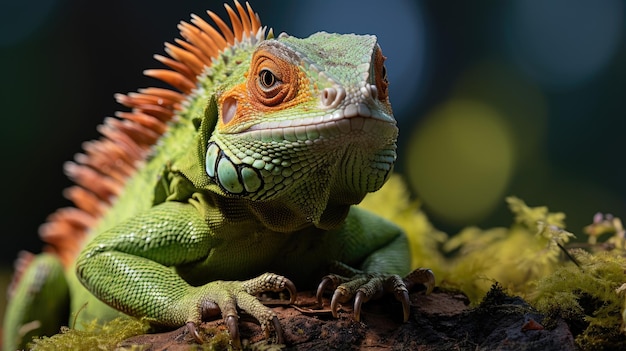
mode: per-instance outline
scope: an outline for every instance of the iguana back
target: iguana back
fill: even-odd
[[[81,318],[72,320],[79,325],[83,319],[87,321],[97,314],[113,316],[117,313],[93,297],[76,279],[74,263],[80,251],[90,238],[154,205],[158,186],[164,168],[169,161],[180,157],[193,145],[197,126],[204,113],[207,103],[217,87],[213,82],[221,82],[239,66],[236,62],[240,58],[248,60],[255,43],[266,38],[267,27],[262,28],[258,16],[247,3],[245,7],[235,0],[235,8],[225,5],[232,26],[227,24],[212,11],[206,11],[217,25],[212,26],[199,16],[192,15],[191,23],[181,21],[179,28],[184,39],[175,39],[177,45],[166,43],[165,50],[169,57],[158,55],[153,56],[167,68],[146,70],[144,74],[162,81],[174,87],[170,89],[150,87],[127,94],[115,94],[116,100],[131,111],[116,112],[116,118],[106,118],[98,128],[103,137],[83,144],[83,152],[76,155],[74,161],[64,164],[64,171],[76,184],[63,192],[64,196],[73,202],[74,207],[62,208],[51,214],[39,229],[39,235],[46,245],[43,249],[45,253],[59,258],[73,296],[70,309]],[[50,270],[48,256],[38,264],[35,255],[22,250],[16,263],[15,273],[9,289],[9,311],[5,314],[4,331],[4,349],[14,349],[15,340],[30,339],[32,335],[43,335],[58,332],[60,325],[68,325],[67,316],[56,316],[57,322],[43,332],[32,331],[18,332],[23,322],[16,319],[11,311],[33,303],[25,291],[49,278],[41,273]],[[65,304],[57,302],[58,310],[50,313],[61,314]],[[95,312],[90,313],[83,310],[87,302]],[[57,287],[61,299],[65,288]],[[36,318],[42,317],[38,311]]]
[[[266,27],[262,29],[258,16],[246,2],[246,9],[235,0],[235,9],[225,4],[232,26],[228,25],[212,11],[207,11],[210,17],[215,21],[219,31],[198,16],[192,15],[191,23],[181,21],[179,28],[184,39],[176,39],[177,46],[166,42],[166,51],[170,57],[159,55],[153,57],[170,68],[145,70],[144,74],[172,85],[175,89],[152,88],[140,89],[134,93],[114,95],[118,102],[132,110],[116,113],[117,118],[108,118],[97,128],[103,135],[100,139],[84,143],[84,153],[78,154],[73,162],[67,162],[64,167],[65,173],[77,184],[65,190],[64,195],[74,203],[75,207],[59,209],[40,228],[40,236],[48,245],[44,250],[58,254],[66,266],[71,266],[87,236],[93,235],[130,217],[154,204],[154,189],[158,183],[160,174],[168,161],[181,157],[190,147],[196,133],[194,118],[198,122],[202,117],[207,103],[217,87],[213,82],[221,82],[238,67],[237,60],[249,60],[254,44],[266,38]]]

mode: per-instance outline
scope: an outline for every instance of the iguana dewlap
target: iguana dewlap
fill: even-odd
[[[334,290],[330,305],[335,316],[338,304],[355,299],[355,316],[358,320],[362,303],[385,292],[393,292],[404,306],[405,321],[408,317],[408,286],[422,282],[431,290],[435,280],[429,270],[420,269],[401,279],[411,268],[406,238],[398,227],[356,206],[368,192],[377,191],[390,175],[396,158],[397,127],[389,101],[385,59],[374,35],[316,33],[303,39],[282,34],[276,38],[260,24],[257,14],[235,1],[235,10],[226,5],[232,28],[208,11],[219,31],[197,16],[179,25],[184,40],[176,40],[177,45],[165,44],[169,57],[154,56],[170,69],[149,70],[144,73],[169,83],[179,91],[151,88],[115,97],[132,111],[121,112],[101,125],[102,139],[85,144],[85,152],[64,168],[77,184],[65,193],[77,206],[55,212],[39,233],[49,245],[41,255],[22,254],[4,323],[4,349],[15,349],[35,336],[56,333],[72,314],[78,328],[82,321],[107,321],[122,313],[150,320],[152,324],[174,327],[186,325],[196,334],[195,325],[220,311],[236,343],[238,339],[237,317],[239,308],[256,318],[268,335],[274,327],[278,343],[283,341],[276,314],[252,296],[265,291],[288,290],[294,299],[296,287],[318,287],[318,299],[328,287]],[[330,266],[344,275],[328,275]]]

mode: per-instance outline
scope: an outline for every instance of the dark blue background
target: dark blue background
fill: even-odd
[[[446,118],[446,113],[436,112],[451,103],[470,100],[476,106],[486,106],[507,140],[499,159],[487,151],[475,170],[497,161],[499,188],[489,188],[492,174],[471,181],[484,180],[493,200],[474,216],[455,216],[456,210],[439,206],[436,199],[424,198],[424,206],[437,226],[453,234],[460,226],[476,224],[484,227],[511,223],[502,198],[514,193],[534,205],[545,205],[567,213],[569,229],[578,234],[597,210],[624,216],[626,191],[623,155],[626,102],[625,4],[620,1],[556,1],[534,2],[512,1],[280,1],[253,2],[264,23],[279,31],[302,37],[320,30],[377,34],[386,57],[391,80],[390,95],[401,130],[398,171],[409,175],[411,186],[418,197],[434,186],[445,196],[445,189],[461,189],[472,173],[473,162],[458,169],[439,167],[445,160],[463,159],[462,155],[444,154],[450,149],[430,144],[434,160],[415,160],[414,139],[425,122]],[[2,260],[10,263],[20,248],[38,252],[37,228],[54,209],[70,204],[61,197],[61,190],[71,184],[62,173],[62,164],[80,150],[82,142],[98,137],[95,126],[119,108],[111,96],[156,84],[152,79],[141,76],[142,69],[160,67],[151,54],[162,53],[163,42],[179,36],[175,25],[193,12],[206,18],[205,8],[224,15],[221,1],[109,1],[104,3],[69,0],[33,0],[0,4],[0,53],[1,105],[0,150],[2,157]],[[463,211],[479,201],[466,192],[450,190]],[[432,139],[448,146],[445,130],[434,128]],[[438,184],[420,183],[421,175],[431,171]],[[470,149],[476,143],[470,137],[461,144]],[[444,178],[451,173],[458,174],[458,178]],[[450,170],[440,178],[436,172]]]

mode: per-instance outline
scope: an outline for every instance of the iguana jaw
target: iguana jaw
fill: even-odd
[[[245,137],[264,140],[270,139],[281,138],[290,141],[311,141],[334,137],[352,132],[371,132],[377,129],[383,134],[386,129],[392,134],[397,132],[395,126],[396,122],[393,116],[382,113],[378,110],[372,110],[365,103],[348,104],[346,107],[321,116],[309,117],[279,121],[263,122],[252,126],[246,131],[242,133]]]

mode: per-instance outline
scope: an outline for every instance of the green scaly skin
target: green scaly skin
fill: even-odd
[[[78,326],[95,318],[106,321],[122,313],[146,318],[156,325],[178,327],[187,324],[195,334],[195,325],[215,314],[218,308],[237,342],[237,308],[243,309],[257,319],[268,335],[272,325],[283,342],[275,314],[252,295],[265,291],[295,290],[287,277],[301,288],[313,288],[336,262],[357,268],[348,278],[336,275],[325,277],[318,295],[329,285],[336,289],[332,309],[356,296],[359,304],[384,291],[392,291],[402,300],[411,281],[434,285],[431,272],[420,270],[410,282],[399,278],[410,271],[410,259],[405,236],[397,226],[354,206],[367,194],[380,188],[391,172],[395,158],[397,129],[386,94],[386,81],[376,37],[319,33],[304,39],[283,36],[258,42],[249,38],[221,55],[198,81],[198,89],[188,97],[186,107],[159,142],[148,161],[129,179],[116,203],[99,222],[72,268],[50,280],[69,288],[72,312]],[[294,103],[281,109],[244,108],[252,84],[287,84],[281,72],[272,72],[274,80],[260,72],[249,85],[255,53],[265,52],[295,68],[298,93]],[[12,300],[5,322],[5,330],[16,330],[34,314],[41,320],[42,311],[30,312],[23,298]],[[5,349],[14,348],[17,339],[5,340]],[[22,286],[33,283],[33,279],[22,279]],[[54,298],[46,293],[38,295],[49,301]],[[238,86],[245,94],[235,94]]]

